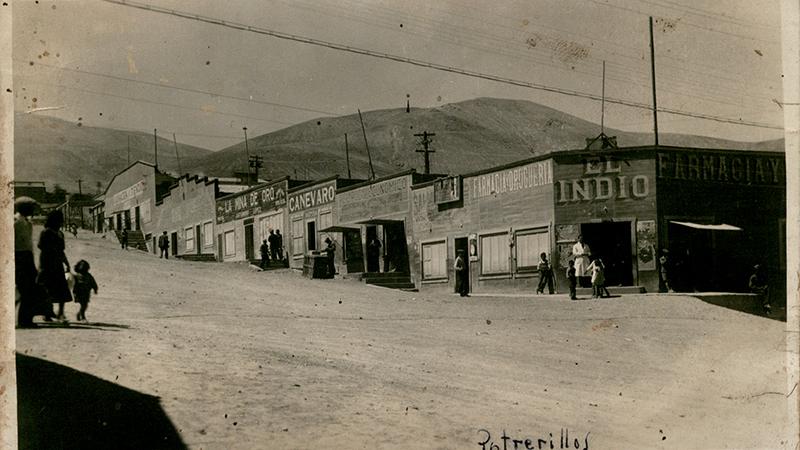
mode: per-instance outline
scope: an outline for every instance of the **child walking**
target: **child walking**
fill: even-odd
[[[574,266],[574,260],[569,260],[566,275],[569,282],[570,296],[570,300],[577,300],[576,290],[577,286],[577,281],[576,270]]]
[[[89,272],[90,266],[88,262],[84,260],[80,260],[74,267],[74,279],[75,281],[73,291],[76,301],[80,305],[80,309],[77,315],[77,321],[87,322],[85,314],[91,295],[92,289],[96,295],[98,292],[98,287],[94,278]]]
[[[601,259],[597,258],[589,265],[588,269],[592,274],[591,278],[593,289],[593,298],[610,297],[610,293],[605,286],[604,265]]]

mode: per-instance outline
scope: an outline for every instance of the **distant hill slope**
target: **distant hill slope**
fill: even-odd
[[[128,137],[130,137],[131,162],[139,159],[154,162],[153,136],[149,134],[104,128],[82,126],[56,118],[30,114],[15,114],[15,179],[23,181],[46,181],[50,187],[57,183],[72,193],[78,189],[77,180],[82,179],[83,192],[96,193],[98,181],[104,187],[113,175],[127,166],[128,157],[127,152]],[[171,139],[159,137],[159,166],[165,170],[178,172],[174,145]],[[178,143],[183,172],[198,159],[211,153],[210,150]]]
[[[432,146],[431,171],[435,173],[465,173],[514,161],[555,150],[583,148],[587,137],[599,135],[599,125],[529,101],[488,98],[479,98],[472,100],[426,109],[414,108],[408,114],[404,108],[363,112],[364,124],[375,172],[379,176],[409,168],[424,169],[423,155],[414,151],[421,148],[414,134],[426,131],[435,133]],[[346,175],[344,133],[348,135],[351,174],[355,178],[365,178],[369,175],[368,160],[358,114],[313,120],[250,139],[248,145],[250,154],[262,155],[267,178],[289,175],[313,179],[335,174]],[[224,175],[245,169],[246,151],[243,142],[198,159],[189,167],[192,172]],[[659,141],[664,145],[735,149],[767,150],[782,151],[783,140],[748,143],[698,136],[675,134],[662,134]],[[652,144],[652,135],[644,133],[630,133],[607,128],[606,134],[617,136],[620,147]]]

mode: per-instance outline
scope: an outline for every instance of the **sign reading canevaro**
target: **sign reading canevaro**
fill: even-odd
[[[290,213],[314,207],[321,206],[333,202],[335,198],[336,189],[335,180],[315,187],[311,189],[289,195],[288,200],[288,208]]]

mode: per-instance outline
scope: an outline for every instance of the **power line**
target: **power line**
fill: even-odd
[[[134,79],[96,72],[56,66],[38,62],[34,64],[60,70],[96,76],[116,80],[136,83],[163,88],[167,88],[187,92],[202,94],[260,104],[279,107],[301,111],[317,113],[334,116],[339,114],[327,111],[308,108],[249,98],[229,95],[208,91],[166,84]],[[18,58],[13,59],[19,62],[28,62]]]
[[[238,23],[216,18],[164,8],[152,5],[124,0],[101,0],[105,2],[211,24],[242,31],[246,31],[292,41],[318,46],[326,47],[351,53],[374,57],[447,72],[528,88],[598,101],[603,101],[598,95],[562,88],[558,88],[536,83],[528,82],[425,61],[331,42]],[[762,123],[681,111],[676,109],[658,108],[660,112],[741,125],[782,130],[783,127]],[[605,98],[606,102],[637,108],[651,110],[651,105],[621,99]]]
[[[58,84],[49,83],[34,80],[29,83],[38,84],[73,90],[96,95],[106,96],[140,102],[185,109],[196,112],[208,113],[256,120],[290,126],[295,124],[291,123],[278,121],[238,114],[213,110],[203,110],[199,108],[187,107],[187,106],[138,98],[103,92],[94,91],[86,89]]]

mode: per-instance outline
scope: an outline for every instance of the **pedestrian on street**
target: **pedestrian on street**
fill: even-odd
[[[593,298],[597,298],[610,297],[610,293],[605,286],[605,267],[601,259],[597,258],[591,263],[587,269],[590,271],[593,290]]]
[[[276,249],[278,258],[276,259],[280,260],[284,260],[283,236],[281,234],[279,229],[275,229],[276,242]]]
[[[467,275],[467,266],[464,258],[465,252],[462,248],[457,251],[457,256],[454,263],[454,267],[456,274],[456,283],[457,291],[461,297],[469,297],[469,289]]]
[[[540,255],[540,260],[538,264],[538,269],[540,277],[536,293],[539,294],[543,294],[545,286],[546,285],[548,289],[548,293],[552,295],[554,293],[553,282],[553,272],[546,253],[542,252]]]
[[[63,214],[58,209],[48,214],[45,224],[45,229],[41,232],[38,244],[40,251],[40,271],[36,282],[43,287],[49,301],[58,304],[58,312],[56,317],[60,320],[67,321],[64,312],[64,304],[73,300],[65,276],[71,269],[65,253],[65,245],[64,236],[61,230],[63,223]]]
[[[326,246],[325,251],[328,259],[327,263],[328,269],[328,273],[330,278],[334,278],[336,270],[334,261],[335,255],[335,245],[331,239],[328,236],[325,240]]]
[[[672,283],[670,277],[672,273],[671,262],[668,253],[669,253],[668,249],[663,249],[658,261],[659,261],[659,275],[661,284],[660,287],[660,292],[674,292],[672,287]]]
[[[167,231],[163,231],[162,235],[159,238],[158,242],[158,246],[160,250],[160,258],[168,259],[169,239],[167,235]]]
[[[78,321],[87,322],[85,313],[88,307],[92,290],[96,296],[98,292],[98,287],[94,278],[89,272],[90,266],[88,262],[84,260],[80,260],[74,267],[74,283],[73,292],[76,302],[80,305],[80,309],[76,317]]]
[[[568,264],[568,268],[566,274],[566,276],[569,282],[570,296],[570,300],[577,300],[576,290],[577,284],[577,280],[576,273],[573,260],[569,260]]]
[[[14,217],[15,257],[15,282],[20,298],[18,324],[19,328],[34,328],[33,318],[36,314],[37,304],[40,300],[37,296],[36,287],[37,270],[34,261],[32,234],[33,230],[30,218],[35,210],[37,202],[29,197],[20,197],[15,201],[16,213]]]
[[[757,295],[762,304],[762,308],[765,314],[771,314],[771,307],[768,281],[762,265],[756,264],[753,268],[753,272],[750,277],[748,282],[748,286],[751,292]]]
[[[261,262],[260,269],[266,269],[269,263],[269,255],[270,249],[266,239],[264,239],[260,247]]]
[[[589,269],[591,252],[589,246],[585,244],[582,235],[578,235],[577,240],[572,249],[572,255],[574,258],[574,264],[577,277],[581,287],[589,287],[591,274]]]
[[[127,249],[128,243],[128,233],[127,229],[123,228],[121,232],[121,238],[120,240],[122,249]]]

